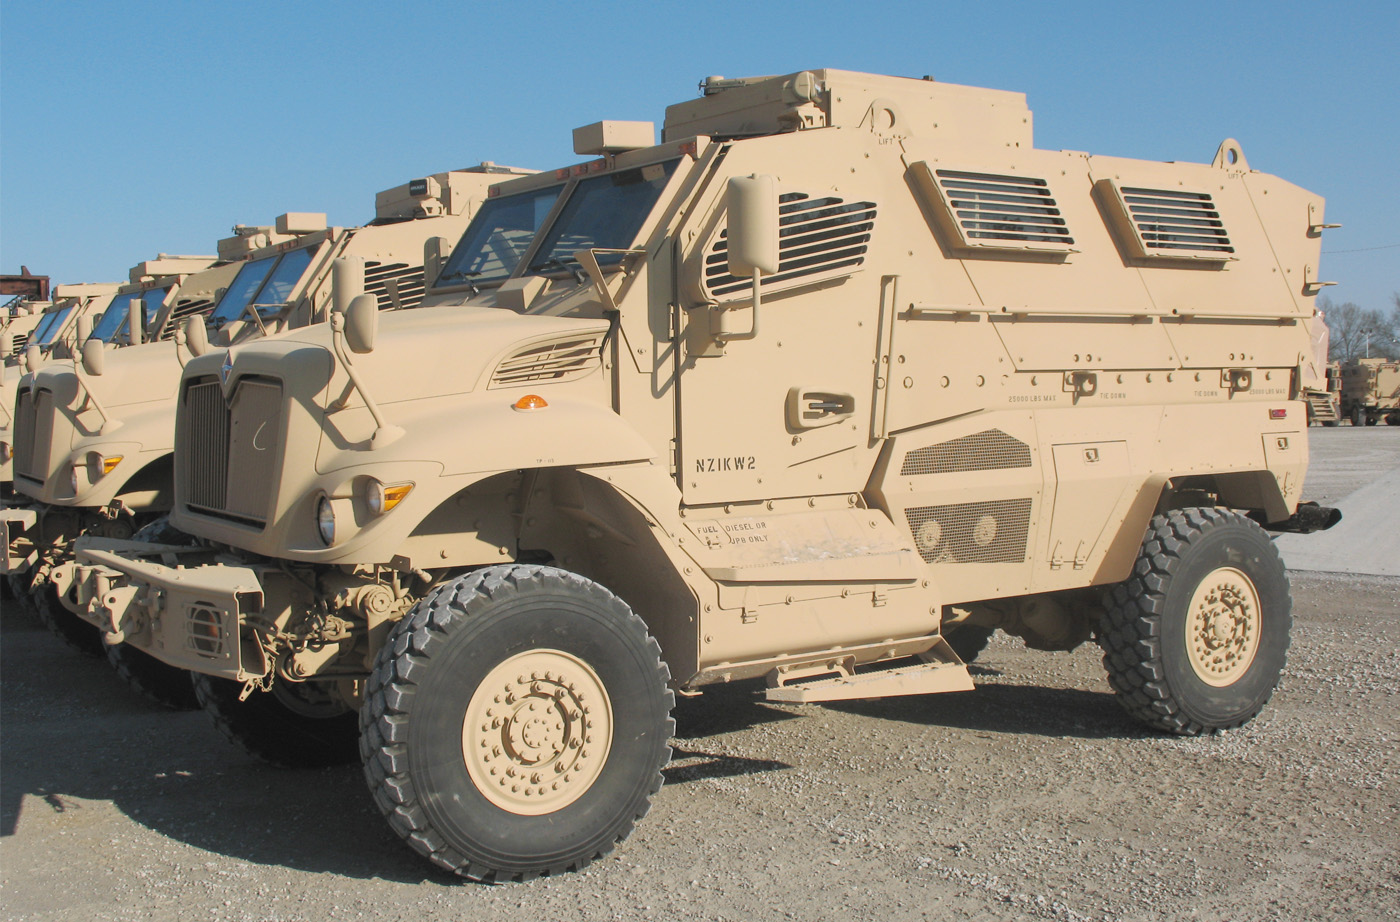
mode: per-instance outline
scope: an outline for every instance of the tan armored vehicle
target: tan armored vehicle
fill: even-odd
[[[329,324],[189,361],[179,386],[173,523],[195,547],[86,540],[59,579],[69,603],[116,639],[198,673],[201,698],[252,749],[286,762],[338,751],[357,717],[367,780],[394,830],[435,863],[475,879],[516,879],[576,868],[607,852],[646,811],[667,759],[673,694],[696,695],[713,683],[766,676],[770,699],[795,703],[972,689],[958,639],[1000,627],[1043,649],[1069,649],[1097,634],[1112,684],[1133,716],[1164,731],[1189,734],[1244,724],[1266,704],[1283,666],[1290,630],[1288,579],[1266,531],[1326,528],[1337,513],[1301,502],[1308,444],[1300,380],[1309,361],[1322,199],[1250,166],[1231,140],[1206,164],[1148,162],[1035,149],[1022,94],[822,69],[777,77],[705,81],[703,97],[670,108],[659,146],[649,123],[603,122],[574,132],[583,163],[497,185],[418,309],[380,316],[359,297]]]
[[[1340,371],[1340,399],[1342,415],[1351,419],[1353,426],[1375,425],[1383,419],[1388,425],[1400,425],[1400,362],[1383,358],[1362,358],[1342,367]]]
[[[34,322],[19,324],[29,330],[15,340],[15,331],[8,328],[0,332],[0,352],[6,352],[6,359],[0,373],[0,495],[7,501],[13,500],[12,473],[12,419],[19,381],[26,369],[38,366],[50,358],[71,358],[73,341],[80,325],[88,328],[93,317],[101,314],[118,289],[118,284],[85,283],[54,286],[55,300],[36,313],[25,318]],[[23,347],[7,348],[22,340]]]
[[[333,298],[332,267],[338,260],[356,270],[338,279],[342,287],[353,278],[350,297],[367,292],[380,307],[411,306],[422,300],[425,242],[434,254],[445,254],[449,238],[458,238],[491,183],[525,171],[487,166],[432,175],[378,194],[374,222],[359,228],[327,227],[324,215],[290,214],[278,218],[276,228],[244,228],[220,245],[220,257],[233,260],[188,277],[178,295],[156,288],[124,289],[87,339],[80,362],[47,366],[22,382],[16,410],[15,473],[17,489],[32,505],[0,514],[7,552],[4,567],[22,577],[42,616],[64,638],[89,652],[102,652],[101,633],[60,606],[47,579],[54,566],[71,561],[73,539],[85,533],[125,539],[170,509],[176,389],[182,360],[212,342],[227,346],[324,319]],[[188,696],[189,678],[171,682],[166,674],[124,661],[125,649],[113,653],[125,676],[145,692],[168,702]],[[148,344],[107,355],[104,345],[120,338],[141,342]],[[182,317],[200,333],[188,343],[174,332]]]

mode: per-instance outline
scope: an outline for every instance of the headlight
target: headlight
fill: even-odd
[[[317,525],[320,536],[324,543],[328,546],[334,545],[336,531],[334,510],[330,498],[325,495],[321,495],[318,501],[317,510]]]
[[[0,464],[7,463],[11,460],[12,454],[11,448],[8,442],[4,442],[0,441]]]
[[[413,488],[413,484],[402,484],[386,486],[373,477],[366,480],[365,495],[366,504],[371,513],[378,516],[392,509],[402,501]]]
[[[75,464],[70,467],[70,481],[72,494],[76,496],[79,490],[80,478],[78,465]]]

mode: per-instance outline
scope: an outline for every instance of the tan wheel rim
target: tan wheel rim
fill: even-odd
[[[468,773],[479,791],[494,805],[517,815],[539,815],[557,811],[576,801],[595,783],[609,755],[613,732],[613,716],[610,700],[601,680],[590,666],[572,655],[556,650],[534,650],[506,659],[488,673],[468,702],[462,730],[462,750]]]
[[[1222,567],[1209,574],[1197,587],[1188,607],[1186,642],[1189,660],[1197,677],[1207,684],[1216,687],[1228,686],[1239,680],[1248,670],[1258,652],[1261,621],[1258,595],[1254,585],[1247,575],[1234,568]]]

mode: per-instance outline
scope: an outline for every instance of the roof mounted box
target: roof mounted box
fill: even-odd
[[[286,213],[276,218],[276,231],[280,234],[298,235],[312,233],[326,229],[327,225],[327,219],[325,213]]]
[[[655,127],[652,121],[601,121],[593,124],[574,129],[573,134],[574,153],[581,155],[604,155],[655,146]]]

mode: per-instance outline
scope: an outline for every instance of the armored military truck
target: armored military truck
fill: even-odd
[[[374,221],[361,228],[327,227],[324,214],[281,215],[274,228],[241,228],[219,247],[225,262],[187,279],[178,296],[147,283],[121,292],[88,337],[79,362],[45,367],[22,382],[16,405],[15,474],[17,489],[32,505],[2,512],[9,571],[27,575],[29,592],[44,619],[65,639],[88,652],[103,652],[100,632],[59,605],[48,578],[54,566],[71,561],[73,539],[85,533],[126,539],[171,508],[175,394],[181,361],[211,339],[226,346],[323,319],[334,295],[331,269],[336,260],[354,261],[353,294],[369,292],[380,307],[413,305],[422,298],[424,246],[440,255],[462,231],[489,183],[523,171],[489,165],[428,176],[378,194]],[[190,682],[130,661],[128,648],[110,652],[125,676],[141,690],[168,703],[184,700]],[[107,355],[105,344],[120,338],[149,344]],[[198,332],[189,343],[176,332],[181,320]],[[341,287],[351,276],[342,272]]]
[[[277,721],[243,721],[251,749],[289,753],[337,744],[358,711],[361,756],[375,801],[408,844],[441,866],[477,880],[518,879],[577,868],[610,850],[646,812],[668,756],[672,700],[730,680],[765,677],[769,699],[802,703],[972,689],[951,641],[962,630],[1005,629],[1039,648],[1064,651],[1097,636],[1112,685],[1132,716],[1166,733],[1195,734],[1248,722],[1272,695],[1290,639],[1289,581],[1266,531],[1326,528],[1338,514],[1302,501],[1308,436],[1300,379],[1309,356],[1323,200],[1249,165],[1238,143],[1226,140],[1209,163],[1159,163],[1036,148],[1023,94],[819,69],[781,76],[705,80],[702,97],[669,108],[659,145],[650,123],[600,122],[573,133],[581,163],[496,185],[418,309],[381,316],[361,297],[325,325],[190,360],[179,383],[173,524],[195,546],[83,540],[75,566],[57,575],[69,604],[115,639],[197,673],[202,696],[224,716],[286,704]]]
[[[1342,415],[1351,419],[1353,426],[1375,425],[1382,420],[1391,425],[1400,425],[1400,363],[1384,358],[1361,358],[1342,366],[1340,372],[1340,398]]]

